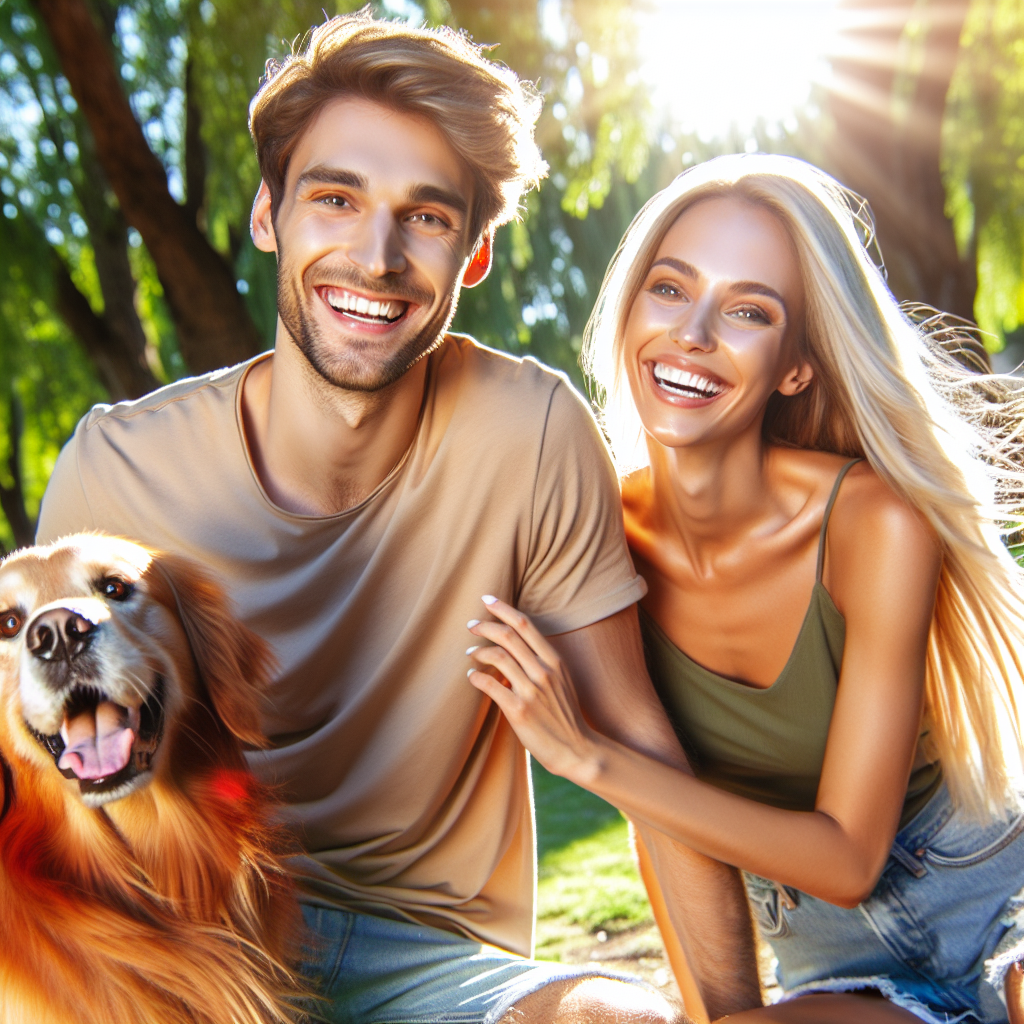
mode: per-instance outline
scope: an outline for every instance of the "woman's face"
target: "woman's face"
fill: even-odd
[[[633,397],[647,432],[664,445],[674,448],[726,439],[739,434],[760,420],[771,393],[796,394],[811,382],[810,366],[799,361],[797,341],[803,328],[804,293],[796,250],[785,228],[772,213],[737,197],[706,199],[682,213],[665,236],[630,311],[625,328],[623,355]]]

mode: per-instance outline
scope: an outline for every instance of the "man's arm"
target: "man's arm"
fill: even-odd
[[[642,867],[645,851],[661,892],[652,892],[652,906],[661,899],[696,982],[710,1020],[761,1005],[752,924],[742,883],[737,870],[689,849],[645,825],[636,822]],[[651,683],[646,668],[635,605],[575,632],[549,637],[576,682],[583,712],[595,729],[629,747],[682,770],[690,771],[683,750]],[[671,954],[672,936],[666,936],[666,944]],[[686,1005],[691,1015],[702,1009]],[[680,989],[686,991],[685,979],[680,978]]]

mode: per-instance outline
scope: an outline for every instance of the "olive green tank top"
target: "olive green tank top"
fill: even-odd
[[[844,649],[846,623],[822,583],[826,532],[831,511],[844,476],[859,459],[847,463],[837,476],[821,525],[815,582],[808,608],[790,657],[772,686],[759,688],[739,683],[705,669],[676,647],[654,620],[641,607],[640,618],[649,670],[652,680],[679,733],[697,777],[735,794],[785,809],[809,811],[814,809]],[[942,782],[938,762],[918,767],[911,776],[901,819],[901,828],[924,806]]]

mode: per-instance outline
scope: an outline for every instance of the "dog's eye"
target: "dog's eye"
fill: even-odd
[[[0,636],[7,638],[14,638],[19,632],[23,623],[23,618],[18,612],[11,610],[0,613]]]
[[[127,599],[131,594],[133,590],[132,585],[121,579],[114,577],[103,579],[100,589],[104,595],[111,600],[120,601]]]

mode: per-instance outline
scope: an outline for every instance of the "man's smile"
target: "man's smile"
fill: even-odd
[[[329,307],[336,312],[366,324],[391,325],[402,319],[411,306],[410,302],[397,299],[372,299],[341,288],[329,286],[318,286],[315,290]]]

